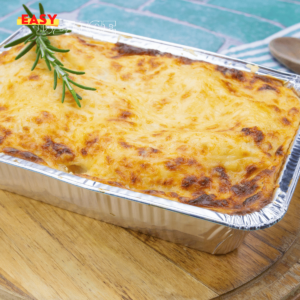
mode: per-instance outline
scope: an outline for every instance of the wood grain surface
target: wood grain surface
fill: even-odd
[[[251,232],[238,249],[226,255],[216,256],[202,252],[92,219],[14,194],[0,190],[0,299],[124,299],[233,299],[296,299],[300,288],[300,185],[298,184],[289,209],[282,221],[270,228],[260,231]]]

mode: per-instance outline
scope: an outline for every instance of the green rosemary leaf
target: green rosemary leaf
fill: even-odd
[[[72,32],[72,30],[64,29],[55,29],[51,32],[54,33],[67,33]]]
[[[48,48],[56,52],[63,52],[63,53],[71,51],[68,49],[60,49],[55,47],[51,45],[48,45]]]
[[[78,106],[81,107],[80,101],[78,101],[83,99],[79,94],[76,93],[71,83],[80,88],[88,90],[97,90],[94,88],[85,86],[75,82],[68,77],[69,75],[67,72],[79,75],[85,74],[85,72],[80,71],[76,71],[69,69],[63,67],[63,63],[55,57],[55,53],[58,52],[65,53],[71,51],[67,49],[60,49],[53,46],[47,36],[57,36],[62,35],[73,31],[69,30],[54,29],[49,29],[44,25],[26,25],[31,31],[31,33],[4,46],[6,48],[14,46],[23,43],[25,44],[30,43],[15,57],[16,61],[27,53],[36,45],[36,58],[31,69],[33,71],[36,67],[39,61],[39,58],[44,58],[47,66],[50,71],[52,70],[51,65],[54,69],[54,91],[57,87],[57,81],[61,78],[63,82],[62,103],[64,103],[65,97],[66,87],[68,88]],[[33,15],[26,5],[22,5],[31,19]],[[45,14],[43,6],[40,2],[39,4],[40,15]]]
[[[47,53],[53,55],[54,53],[55,52],[51,50],[47,47],[45,50]]]
[[[56,63],[61,66],[63,66],[63,62],[62,64],[56,57]]]
[[[70,73],[74,74],[81,75],[85,74],[85,72],[70,70],[72,69],[68,69],[64,67],[62,67],[62,69]]]
[[[55,63],[55,58],[51,57],[53,56],[48,55],[47,58],[51,64]]]
[[[47,55],[45,55],[45,61],[48,68],[50,72],[51,70],[51,68],[50,63],[48,59]]]
[[[57,65],[55,66],[54,67],[54,68],[56,71],[58,78],[59,79],[60,79],[59,68]]]
[[[24,44],[29,43],[27,42],[32,41],[34,40],[30,40],[34,37],[34,34],[32,34],[25,40]]]
[[[32,67],[31,71],[33,71],[35,68],[39,60],[40,54],[41,53],[40,50],[38,50],[36,59]]]
[[[65,34],[67,32],[58,32],[56,33],[47,34],[47,36],[56,36]],[[68,32],[70,31],[66,31]]]
[[[42,36],[42,38],[45,44],[46,44],[50,45],[50,41],[49,40],[46,36]]]
[[[97,88],[88,87],[77,83],[70,79],[67,79],[76,86],[77,86],[83,89],[90,90],[91,90],[95,91],[96,89]]]
[[[45,57],[45,53],[44,49],[40,47],[41,54],[41,58],[44,58]]]
[[[54,91],[56,89],[57,85],[57,73],[55,69],[54,71]]]
[[[27,40],[31,35],[32,37],[32,34],[29,34],[25,36],[14,41],[10,43],[5,45],[4,48],[6,48],[18,45],[18,44],[22,43]]]
[[[45,13],[42,3],[39,3],[39,5],[40,15],[45,14]]]
[[[27,6],[23,4],[23,7],[31,19],[33,16],[33,15],[31,11],[29,10]]]
[[[65,83],[63,80],[63,85],[62,98],[61,102],[64,103],[65,95]]]
[[[75,93],[74,89],[70,90],[70,91],[72,95],[75,100],[75,101],[80,108],[81,106],[80,101],[78,100],[76,92]]]
[[[19,59],[20,58],[33,48],[36,43],[36,41],[31,42],[27,47],[26,47],[16,56],[15,60]]]

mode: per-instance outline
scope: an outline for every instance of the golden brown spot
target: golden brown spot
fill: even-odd
[[[198,181],[199,185],[202,187],[209,187],[211,182],[211,179],[208,177],[205,176],[201,177]]]
[[[230,190],[231,183],[229,177],[226,172],[225,168],[223,167],[215,167],[213,171],[219,175],[219,176],[220,181],[219,192],[224,193],[228,192],[229,188]]]
[[[45,122],[49,122],[53,119],[52,115],[48,112],[46,111],[42,111],[40,114],[40,116],[33,119],[37,124],[41,124]]]
[[[127,149],[129,148],[133,148],[135,146],[130,145],[124,141],[120,141],[119,144],[123,147]]]
[[[86,149],[84,148],[82,149],[81,150],[81,154],[84,156],[86,156],[88,153]]]
[[[133,46],[118,42],[114,45],[116,46],[112,48],[112,50],[118,52],[119,55],[113,58],[117,58],[123,56],[141,55],[154,56],[163,54],[160,51],[151,49],[145,49]]]
[[[247,196],[253,193],[257,190],[258,186],[256,185],[255,180],[250,180],[252,181],[246,181],[242,183],[235,185],[232,186],[231,189],[234,193],[236,196],[241,197]]]
[[[90,149],[91,148],[92,148],[94,144],[98,143],[99,139],[99,137],[97,136],[91,139],[88,139],[85,141],[86,147],[82,149],[81,150],[82,155],[85,155],[83,156],[87,155]],[[91,136],[92,136],[92,134],[88,135]]]
[[[108,185],[109,184],[114,186],[123,187],[125,186],[121,183],[114,181],[108,181]]]
[[[268,84],[266,84],[262,85],[259,89],[258,87],[258,91],[262,91],[266,90],[275,91],[277,93],[281,92],[279,90],[279,89]]]
[[[4,111],[8,109],[7,108],[6,106],[0,106],[0,111]]]
[[[274,105],[271,105],[271,106],[276,112],[280,113],[281,111],[281,110],[278,106]]]
[[[98,46],[94,44],[90,44],[88,43],[83,39],[77,36],[78,41],[83,45],[91,47],[96,47]]]
[[[35,118],[35,122],[38,124],[40,124],[44,121],[40,118]]]
[[[247,206],[253,204],[253,203],[261,198],[262,194],[263,193],[259,192],[258,193],[252,196],[247,198],[243,203],[243,206]]]
[[[189,175],[185,177],[184,177],[182,181],[181,186],[183,188],[188,188],[193,185],[195,185],[199,186],[203,188],[208,187],[210,186],[211,180],[209,177],[204,176],[200,178],[198,178],[194,175]]]
[[[182,180],[181,187],[186,188],[190,187],[192,185],[197,182],[197,177],[193,175],[189,175],[191,176],[187,176]]]
[[[8,55],[9,53],[9,51],[3,51],[0,55],[0,57],[4,57]]]
[[[275,154],[276,156],[280,156],[284,155],[283,146],[282,145],[276,150]]]
[[[117,169],[115,171],[116,175],[117,174],[124,180],[126,180],[126,176],[125,175],[121,170]]]
[[[175,150],[184,151],[185,151],[189,148],[185,145],[180,145],[182,146],[180,146]]]
[[[119,116],[120,118],[125,119],[132,117],[133,115],[131,112],[127,111],[122,111],[120,115]]]
[[[275,78],[271,78],[267,76],[258,75],[254,75],[253,79],[251,80],[251,84],[255,83],[258,80],[263,81],[263,82],[278,86],[282,86],[283,84],[281,80]]]
[[[194,60],[184,57],[179,57],[178,56],[177,61],[179,64],[190,65],[195,62]]]
[[[299,113],[299,110],[296,108],[294,107],[290,109],[288,113],[288,115],[292,115],[292,116]]]
[[[28,79],[31,80],[35,80],[36,81],[40,79],[40,76],[36,74],[32,74],[28,76]]]
[[[222,73],[225,77],[234,79],[239,81],[244,82],[246,81],[246,78],[243,71],[238,70],[234,69],[232,69],[220,66],[216,66],[216,70]]]
[[[118,72],[124,67],[119,63],[114,61],[111,62],[111,67],[113,68]]]
[[[148,61],[148,63],[152,69],[154,69],[160,66],[162,63],[156,60],[158,59],[154,58],[150,58]]]
[[[173,179],[169,178],[171,179],[164,179],[162,183],[162,185],[167,186],[169,186],[173,184]]]
[[[12,57],[11,55],[10,59],[7,57],[5,56],[8,56],[9,52],[10,51],[5,51],[1,53],[0,56],[0,64],[5,64],[13,61],[14,59],[13,55]],[[17,46],[15,47],[18,48],[20,50],[22,47],[22,45]]]
[[[170,101],[165,98],[162,99],[154,103],[153,106],[157,108],[158,109],[162,109],[165,105],[170,103]]]
[[[192,166],[192,165],[196,165],[199,163],[193,158],[189,158],[187,161],[187,165]]]
[[[282,120],[283,124],[287,126],[292,124],[291,123],[286,117],[283,117]]]
[[[165,192],[161,191],[153,190],[145,190],[141,191],[147,194],[154,195],[165,195]]]
[[[169,161],[165,163],[165,165],[167,168],[168,169],[172,171],[176,170],[177,168],[177,164],[176,163],[172,161]]]
[[[257,169],[258,168],[254,165],[250,165],[246,167],[246,177],[248,177],[252,175]]]
[[[12,131],[3,127],[0,127],[0,129],[3,135],[1,136],[0,137],[0,144],[2,144],[8,136],[12,134]]]
[[[131,183],[134,184],[138,181],[139,181],[139,179],[137,175],[133,172],[132,172],[130,176]]]
[[[191,91],[189,91],[187,92],[181,96],[181,98],[182,100],[187,98],[191,96]]]
[[[125,73],[127,74],[123,74],[119,77],[124,81],[127,81],[131,79],[132,78],[132,74],[130,73]]]
[[[174,192],[170,192],[169,195],[174,198],[179,198],[179,195],[178,194]]]
[[[51,138],[49,137],[45,138],[46,141],[44,145],[42,145],[42,147],[43,149],[48,151],[49,153],[57,158],[59,158],[61,157],[67,160],[73,160],[75,156],[75,155],[71,149],[67,146],[63,144],[53,142]]]
[[[231,83],[227,81],[222,80],[222,81],[227,89],[230,93],[236,93],[236,89],[233,87],[232,83]]]
[[[255,142],[255,143],[259,145],[263,140],[264,139],[264,135],[262,131],[258,130],[258,129],[256,126],[252,128],[243,128],[242,131],[246,136],[252,136]]]
[[[10,116],[6,118],[5,118],[4,122],[10,122],[14,121],[14,118]]]
[[[150,147],[144,148],[146,147],[139,147],[141,148],[137,148],[139,155],[139,156],[148,157],[152,155],[150,154],[162,152],[160,150]]]
[[[145,59],[140,59],[139,61],[138,59],[137,66],[139,66],[139,67],[144,65],[145,61]]]
[[[108,164],[108,165],[112,164],[113,160],[110,156],[106,156],[106,160]]]
[[[32,153],[27,151],[22,151],[14,148],[8,147],[7,147],[3,149],[3,152],[6,154],[16,157],[29,161],[36,163],[44,164],[45,163],[44,160]]]
[[[215,171],[219,174],[221,178],[225,180],[229,180],[229,178],[227,174],[226,175],[226,171],[224,167],[217,167],[213,169],[215,170],[213,171]]]
[[[202,194],[198,196],[194,199],[187,199],[183,197],[178,198],[181,202],[189,204],[194,206],[205,207],[226,207],[228,206],[228,202],[225,198],[225,200],[216,200],[216,196],[212,194],[210,194],[202,193]]]

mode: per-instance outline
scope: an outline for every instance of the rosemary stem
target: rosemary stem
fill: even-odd
[[[90,90],[97,90],[94,88],[88,87],[75,82],[68,77],[70,75],[67,73],[72,73],[78,75],[82,75],[86,73],[81,71],[76,71],[69,69],[63,67],[63,63],[57,59],[54,55],[58,52],[64,53],[71,51],[67,49],[60,49],[50,44],[49,36],[56,36],[71,32],[71,30],[67,30],[55,29],[56,30],[49,29],[44,25],[25,25],[30,29],[31,33],[4,46],[4,48],[11,47],[23,43],[29,43],[26,47],[22,49],[20,53],[16,56],[16,60],[20,58],[27,53],[36,45],[36,58],[34,62],[31,70],[33,71],[39,62],[39,58],[44,59],[47,66],[51,72],[51,65],[54,69],[54,91],[56,88],[58,79],[62,78],[63,89],[61,102],[64,103],[65,95],[65,91],[66,87],[68,88],[78,106],[81,107],[80,101],[78,101],[83,99],[79,94],[77,94],[71,84],[83,89]],[[34,17],[32,13],[26,5],[22,5],[30,18]],[[43,6],[40,2],[39,5],[40,15],[45,13]]]

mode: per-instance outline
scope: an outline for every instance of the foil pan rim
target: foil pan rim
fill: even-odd
[[[299,128],[290,149],[290,155],[287,157],[278,180],[279,187],[275,190],[272,202],[259,211],[244,215],[230,215],[221,213],[208,209],[185,204],[170,200],[104,184],[87,179],[31,162],[0,153],[0,163],[4,163],[35,172],[64,182],[100,193],[102,193],[153,206],[212,222],[239,230],[252,230],[263,229],[271,226],[280,221],[287,211],[290,202],[300,174],[300,128]],[[113,42],[120,41],[131,45],[146,48],[139,44],[140,40],[146,45],[150,44],[150,48],[159,50],[163,52],[168,52],[192,59],[202,60],[226,67],[247,71],[249,72],[248,62],[216,53],[191,47],[153,39],[124,32],[114,31],[100,27],[79,22],[60,19],[60,23],[59,27],[64,28],[72,29],[73,32],[91,37],[95,39],[108,41],[108,37]],[[270,75],[282,80],[286,81],[289,87],[294,88],[300,95],[300,76],[277,71],[258,65],[259,69],[258,74],[265,75]],[[10,41],[27,34],[29,29],[22,27],[6,39],[0,45],[0,53],[4,51],[3,46]],[[160,48],[169,48],[164,51]],[[160,47],[154,47],[155,44]],[[102,35],[106,35],[105,39]]]

